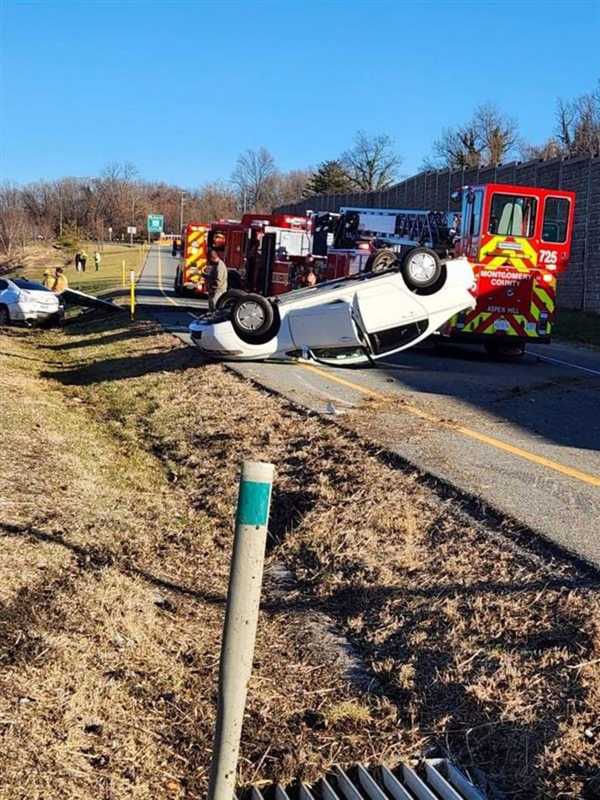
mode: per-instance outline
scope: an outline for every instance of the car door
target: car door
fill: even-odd
[[[291,311],[288,315],[291,336],[297,349],[308,348],[314,349],[329,348],[344,348],[360,346],[361,342],[355,325],[352,318],[352,308],[350,304],[341,300],[325,304]]]
[[[390,276],[389,280],[378,279],[370,283],[366,283],[357,290],[354,300],[354,308],[359,318],[362,329],[367,333],[373,333],[420,321],[426,321],[428,317],[427,309],[419,300],[417,295],[403,288],[400,276]]]

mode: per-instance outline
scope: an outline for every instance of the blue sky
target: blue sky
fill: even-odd
[[[371,0],[284,1],[258,0],[181,0],[46,2],[0,1],[0,110],[1,178],[20,182],[71,175],[96,175],[109,161],[133,161],[143,178],[163,180],[189,187],[230,175],[237,156],[244,149],[266,145],[282,169],[308,166],[337,155],[350,144],[355,130],[390,134],[403,158],[402,173],[415,173],[442,128],[465,121],[477,104],[490,100],[519,120],[524,138],[539,143],[552,132],[556,96],[571,97],[591,89],[600,75],[600,3],[596,0],[494,2]]]

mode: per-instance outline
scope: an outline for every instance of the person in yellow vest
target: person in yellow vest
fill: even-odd
[[[45,288],[51,290],[54,284],[55,277],[50,270],[45,270],[43,274],[43,279],[42,283]]]
[[[59,295],[63,293],[68,287],[68,281],[61,267],[57,267],[55,271],[55,275],[53,283],[51,289],[54,293]]]
[[[95,271],[99,271],[101,262],[101,256],[100,252],[96,251],[95,251],[94,255]]]
[[[80,262],[82,271],[84,272],[86,271],[87,253],[83,249],[80,254]]]

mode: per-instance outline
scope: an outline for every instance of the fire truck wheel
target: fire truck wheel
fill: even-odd
[[[233,288],[225,292],[218,300],[216,306],[217,309],[231,309],[238,298],[247,296],[247,292],[241,289]]]
[[[436,252],[430,248],[424,247],[418,247],[409,251],[405,257],[401,269],[404,280],[410,290],[416,291],[426,289],[435,285],[440,280],[443,271],[441,262]]]
[[[516,360],[522,358],[525,352],[525,342],[519,341],[514,343],[505,341],[492,341],[484,343],[485,350],[490,357],[494,359],[505,360]]]
[[[249,293],[236,300],[231,312],[231,323],[237,335],[244,341],[250,344],[268,342],[268,338],[275,326],[275,315],[273,307],[269,300],[257,294]]]
[[[393,250],[386,248],[377,251],[370,256],[366,263],[365,270],[377,273],[393,268],[396,264],[398,260],[398,256]]]

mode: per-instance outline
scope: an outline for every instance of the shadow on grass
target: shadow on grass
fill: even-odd
[[[201,366],[207,362],[192,348],[174,347],[172,351],[146,354],[135,356],[110,358],[83,365],[60,370],[42,371],[40,377],[54,380],[66,385],[74,385],[85,386],[134,378],[161,372],[177,372],[191,368]]]
[[[134,339],[138,339],[151,336],[157,336],[157,331],[150,329],[137,329],[131,328],[110,333],[92,338],[75,341],[66,342],[56,345],[47,345],[48,349],[58,351],[77,349],[89,347],[94,347]],[[75,332],[69,332],[72,336]]]
[[[210,604],[225,605],[226,597],[220,594],[199,591],[160,577],[129,563],[124,563],[115,555],[107,550],[81,545],[67,540],[61,535],[47,532],[31,527],[2,522],[0,526],[6,532],[6,536],[21,536],[37,541],[56,545],[65,548],[74,554],[77,558],[78,565],[83,569],[96,570],[111,566],[117,568],[125,574],[141,578],[147,582],[157,587]]]

